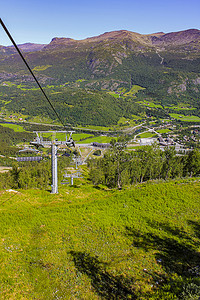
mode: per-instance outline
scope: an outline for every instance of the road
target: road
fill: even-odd
[[[160,133],[158,133],[155,129],[151,128],[148,128],[147,126],[143,126],[141,127],[148,129],[146,131],[140,132],[134,136],[134,139],[130,142],[135,142],[135,141],[137,137],[138,136],[144,133],[149,132],[153,132],[159,136],[161,136]]]
[[[135,129],[140,127],[144,125],[146,122],[144,122],[136,126],[127,128],[122,130],[123,132],[128,133],[132,133],[130,132],[135,131]]]
[[[159,53],[157,49],[156,52],[161,60],[160,64],[162,65],[164,60],[164,59]]]

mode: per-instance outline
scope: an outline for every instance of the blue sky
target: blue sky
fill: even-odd
[[[184,30],[192,28],[200,29],[200,19],[199,15],[200,9],[200,0],[192,0],[188,1],[184,0],[120,0],[88,0],[84,1],[76,0],[53,0],[36,0],[32,1],[18,0],[3,0],[1,4],[1,12],[0,16],[12,35],[17,44],[21,44],[26,42],[41,43],[49,43],[53,37],[68,37],[76,39],[82,39],[100,34],[109,31],[124,29],[144,34],[154,33],[162,31],[167,33],[170,32]],[[0,45],[10,45],[11,43],[2,28],[0,28]]]

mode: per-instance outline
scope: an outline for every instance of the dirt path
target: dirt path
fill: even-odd
[[[0,166],[0,173],[4,173],[10,171],[8,170],[12,169],[12,167],[8,167]]]

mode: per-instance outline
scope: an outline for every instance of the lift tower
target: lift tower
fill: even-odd
[[[47,146],[51,146],[51,167],[52,179],[52,183],[51,187],[52,187],[51,193],[53,194],[58,193],[58,185],[57,166],[57,147],[60,145],[66,145],[69,147],[75,147],[75,144],[73,140],[72,135],[73,131],[35,131],[35,132],[37,136],[34,141],[30,142],[31,144],[36,146],[37,147],[41,146],[43,147]],[[66,135],[66,140],[64,141],[59,141],[56,137],[56,133],[65,133]],[[52,139],[51,141],[43,139],[43,133],[51,133],[52,135]],[[67,134],[69,134],[69,138],[67,138]]]

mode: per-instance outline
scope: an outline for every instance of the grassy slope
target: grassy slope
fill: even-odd
[[[13,124],[4,123],[0,123],[1,126],[10,128],[14,130],[16,132],[24,132],[25,131],[23,127],[19,125]]]
[[[200,122],[200,118],[197,116],[185,116],[180,114],[170,113],[170,116],[173,118],[184,121],[189,122]]]
[[[0,299],[102,299],[149,299],[151,293],[155,294],[152,299],[177,299],[166,283],[169,277],[172,285],[179,292],[179,285],[182,279],[181,274],[186,282],[192,274],[189,270],[198,265],[200,236],[199,200],[200,183],[184,180],[165,183],[155,183],[138,185],[127,190],[119,191],[107,190],[102,187],[94,188],[83,181],[81,185],[72,187],[68,186],[61,187],[59,195],[52,195],[46,191],[33,190],[14,192],[1,191],[0,202],[0,260],[1,264],[0,275]]]

